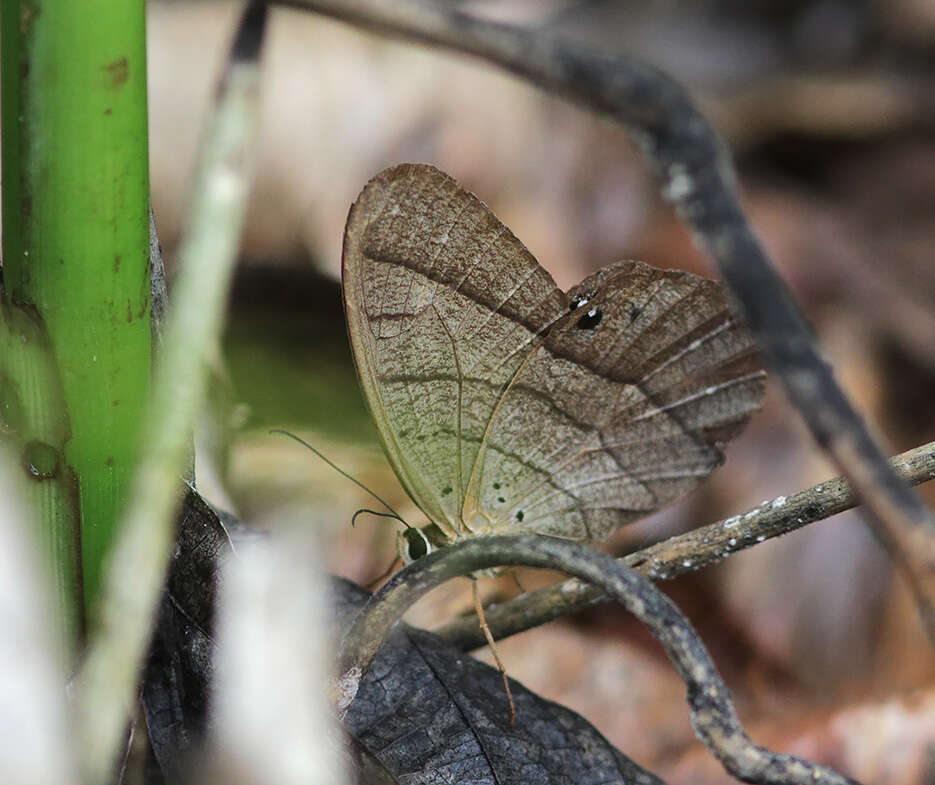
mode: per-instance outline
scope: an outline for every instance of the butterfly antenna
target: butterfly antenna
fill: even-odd
[[[340,474],[355,484],[386,507],[391,513],[383,513],[370,510],[359,510],[352,519],[352,523],[361,512],[370,512],[379,516],[395,518],[408,527],[412,528],[386,501],[365,485],[342,469],[309,443],[296,435],[282,429],[271,429],[268,433],[284,435],[303,445]]]
[[[395,513],[391,513],[378,511],[367,508],[361,508],[356,511],[352,517],[351,522],[352,527],[355,525],[356,519],[359,515],[367,513],[379,517],[384,517],[398,520],[404,524],[408,528],[414,528]]]

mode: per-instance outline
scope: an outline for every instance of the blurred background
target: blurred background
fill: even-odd
[[[395,555],[394,523],[353,512],[374,502],[304,448],[267,430],[282,427],[302,436],[420,526],[420,516],[392,476],[359,392],[345,333],[339,286],[340,250],[346,210],[366,181],[382,168],[403,161],[431,161],[481,196],[565,288],[605,264],[624,257],[714,275],[660,196],[621,130],[472,59],[378,38],[298,10],[275,10],[266,60],[260,159],[224,342],[217,356],[211,411],[198,432],[198,479],[203,493],[259,527],[287,518],[329,523],[320,533],[330,570],[364,584],[383,572]],[[814,326],[842,383],[893,453],[935,440],[935,3],[930,0],[720,0],[616,2],[541,0],[456,3],[472,13],[561,31],[596,48],[637,54],[686,84],[734,153],[748,215]],[[740,713],[756,742],[821,760],[877,784],[935,782],[935,662],[902,582],[857,516],[848,512],[662,586],[695,622],[736,696]],[[697,744],[690,728],[681,685],[659,648],[621,611],[602,609],[506,640],[501,650],[508,672],[528,687],[583,714],[627,754],[673,783],[721,783],[728,778]],[[201,126],[238,9],[235,3],[150,2],[151,161],[154,208],[170,271]],[[729,450],[726,465],[684,501],[620,532],[606,548],[620,554],[819,482],[833,474],[774,384],[762,412]],[[431,594],[411,615],[414,622],[435,627],[470,607],[469,585],[462,580]],[[518,590],[506,577],[481,587],[488,597],[502,599]],[[556,578],[524,572],[519,578],[528,589]],[[935,487],[921,487],[929,503],[935,503]]]

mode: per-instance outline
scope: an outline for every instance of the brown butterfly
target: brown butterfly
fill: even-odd
[[[731,309],[721,285],[685,272],[661,270],[635,260],[609,265],[564,294],[534,257],[482,202],[441,171],[428,165],[400,165],[381,172],[367,184],[349,212],[344,242],[343,293],[350,338],[361,383],[391,464],[405,489],[431,522],[421,544],[411,536],[401,542],[410,560],[430,544],[441,545],[466,536],[528,532],[581,540],[598,540],[691,490],[723,461],[723,444],[738,433],[761,402],[765,379],[752,336]]]

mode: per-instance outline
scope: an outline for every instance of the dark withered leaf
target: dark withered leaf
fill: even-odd
[[[351,781],[356,785],[395,785],[399,782],[386,767],[353,736],[346,734],[345,745],[347,767]]]
[[[153,751],[167,782],[177,782],[185,762],[203,736],[207,716],[208,691],[212,670],[213,641],[211,637],[218,569],[230,550],[230,537],[217,512],[189,487],[178,517],[177,539],[142,685],[143,708]]]
[[[661,781],[618,751],[587,721],[562,706],[540,698],[515,681],[511,685],[517,710],[517,721],[511,727],[509,707],[499,671],[459,652],[433,634],[400,625],[380,650],[344,720],[347,729],[405,785],[456,783],[515,785],[638,783],[645,785],[661,785]],[[345,625],[358,606],[367,599],[367,593],[347,581],[333,581],[338,625]]]
[[[661,781],[619,752],[579,715],[533,694],[516,682],[511,683],[518,714],[514,726],[499,672],[458,651],[430,633],[400,625],[377,656],[346,716],[345,726],[360,746],[349,751],[358,781],[366,785],[448,783],[546,784],[571,783],[662,785]],[[179,520],[178,540],[143,683],[144,710],[154,752],[167,782],[176,782],[205,732],[214,643],[211,635],[218,568],[230,552],[231,536],[239,537],[235,522],[222,518],[193,491],[188,491]],[[330,590],[335,636],[346,626],[370,595],[351,582],[335,578]]]

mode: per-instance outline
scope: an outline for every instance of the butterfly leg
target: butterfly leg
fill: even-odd
[[[472,577],[472,592],[474,608],[477,615],[481,629],[484,634],[501,675],[510,707],[510,725],[512,726],[515,722],[517,714],[507,675],[491,632],[487,624],[479,594],[478,581],[476,577]]]
[[[519,574],[517,568],[513,568],[509,570],[509,574],[515,583],[519,590],[521,594],[525,594],[527,591],[521,582],[519,578]]]

